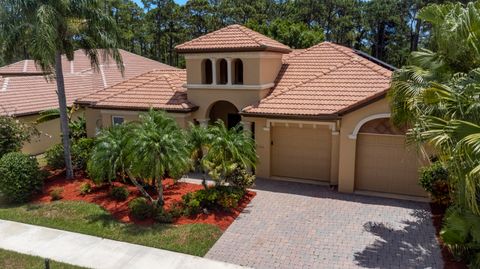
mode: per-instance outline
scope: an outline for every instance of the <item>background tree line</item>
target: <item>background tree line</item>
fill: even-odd
[[[114,18],[120,29],[120,48],[175,66],[184,67],[184,60],[173,51],[176,45],[234,23],[241,24],[260,32],[294,48],[306,48],[325,40],[337,43],[363,51],[394,66],[402,66],[406,61],[410,52],[426,45],[430,36],[429,26],[416,17],[419,10],[427,4],[449,2],[440,0],[268,0],[190,0],[184,5],[178,5],[172,0],[142,0],[143,8],[132,0],[103,0],[105,11]],[[14,60],[21,60],[29,56],[20,44]],[[8,64],[1,56],[0,65]]]

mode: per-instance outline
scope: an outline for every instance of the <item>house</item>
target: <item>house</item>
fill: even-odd
[[[56,93],[56,80],[46,79],[45,75],[35,64],[33,60],[23,60],[0,68],[0,115],[11,115],[26,123],[34,123],[42,111],[58,108],[58,99]],[[103,88],[111,86],[154,69],[176,70],[176,68],[121,50],[120,51],[125,67],[124,77],[112,59],[103,58],[97,71],[92,69],[89,59],[82,50],[76,50],[74,54],[74,61],[69,61],[63,56],[63,65],[67,102],[67,106],[72,106],[74,100]],[[61,142],[59,118],[36,125],[41,136],[32,138],[31,143],[26,143],[23,148],[23,152],[30,154],[40,154],[53,145]],[[75,116],[80,115],[84,112],[78,111]]]
[[[278,42],[240,25],[232,25],[177,46],[176,51],[185,55],[187,70],[154,70],[116,85],[81,98],[76,102],[86,108],[88,134],[93,137],[100,128],[136,119],[139,113],[151,107],[167,111],[182,127],[186,127],[188,122],[211,123],[220,118],[230,127],[241,122],[246,130],[250,130],[256,142],[257,153],[260,160],[255,172],[258,177],[274,179],[313,182],[323,184],[338,185],[339,191],[373,193],[378,195],[420,197],[427,195],[418,184],[418,169],[423,160],[417,156],[416,151],[405,146],[405,132],[394,127],[390,121],[390,108],[385,96],[389,87],[393,68],[381,62],[349,48],[327,42],[323,42],[308,49],[294,50]]]

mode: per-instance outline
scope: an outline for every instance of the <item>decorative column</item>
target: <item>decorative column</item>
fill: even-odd
[[[233,84],[232,81],[233,80],[232,77],[232,59],[230,58],[226,58],[227,66],[227,85],[231,85]]]
[[[212,63],[212,85],[216,85],[217,83],[217,65],[216,58],[210,58],[210,59]]]

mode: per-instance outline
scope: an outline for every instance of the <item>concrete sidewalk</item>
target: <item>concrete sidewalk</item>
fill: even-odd
[[[211,269],[224,268],[231,269],[244,268],[239,266],[180,253],[153,248],[70,232],[37,226],[2,220],[0,220],[0,248],[22,253],[51,259],[57,261],[79,266],[90,268],[109,268],[116,269],[153,268]]]

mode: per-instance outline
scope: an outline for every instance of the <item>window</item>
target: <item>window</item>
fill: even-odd
[[[222,59],[218,61],[218,67],[219,73],[218,80],[218,84],[227,84],[228,80],[228,76],[227,71],[228,73],[227,66],[227,61],[224,59]]]
[[[124,122],[124,117],[120,116],[112,116],[112,124],[113,126],[123,124]]]
[[[205,84],[212,84],[213,80],[212,63],[213,62],[209,59],[207,59],[203,61],[202,71],[202,83]]]
[[[235,59],[233,63],[234,76],[233,79],[233,84],[239,84],[239,85],[243,84],[243,64],[242,60],[238,59]]]

